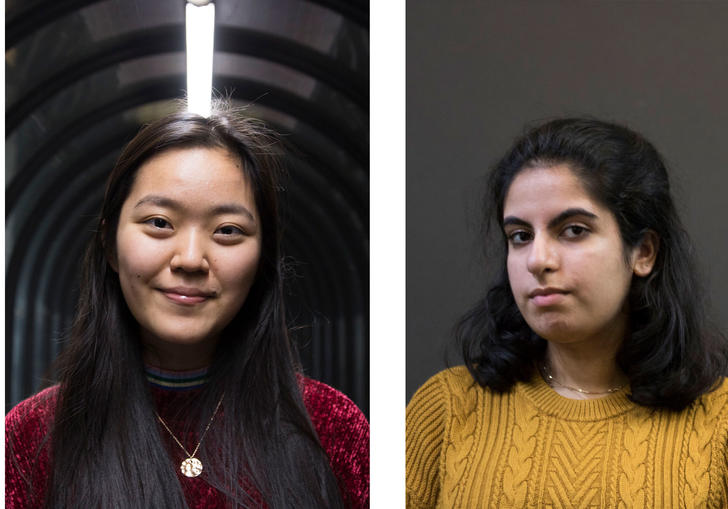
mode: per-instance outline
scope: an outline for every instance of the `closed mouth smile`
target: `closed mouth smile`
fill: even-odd
[[[169,299],[174,302],[179,304],[192,305],[198,304],[216,296],[215,292],[205,291],[197,288],[187,287],[174,287],[172,288],[161,288],[160,291]]]

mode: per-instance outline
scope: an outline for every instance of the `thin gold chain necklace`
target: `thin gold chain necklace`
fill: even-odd
[[[605,391],[591,391],[561,383],[554,378],[546,361],[542,366],[542,376],[550,386],[558,386],[581,394],[592,395],[603,395],[612,394],[617,392],[624,388],[625,384],[612,388],[608,389]]]
[[[195,456],[206,434],[215,418],[224,397],[224,393],[223,393],[200,439],[200,440],[191,455],[169,428],[165,422],[156,411],[155,414],[160,422],[175,441],[188,457],[180,464],[180,469],[183,474],[188,477],[197,477],[202,473],[203,469],[202,462],[197,458]]]

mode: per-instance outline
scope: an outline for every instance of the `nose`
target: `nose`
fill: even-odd
[[[559,258],[558,251],[552,240],[546,235],[536,235],[530,245],[527,261],[527,268],[529,272],[536,276],[540,275],[547,272],[553,272],[559,268]]]
[[[199,272],[205,273],[209,271],[209,263],[207,257],[204,234],[195,229],[179,232],[176,237],[175,251],[170,262],[172,271],[180,271],[192,273]]]

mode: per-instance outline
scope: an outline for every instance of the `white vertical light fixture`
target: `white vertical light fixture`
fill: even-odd
[[[188,111],[207,117],[210,115],[212,94],[213,55],[213,50],[215,7],[211,1],[189,0],[186,6],[186,46]]]

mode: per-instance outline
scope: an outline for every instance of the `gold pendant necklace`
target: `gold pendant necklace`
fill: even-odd
[[[192,454],[191,455],[173,433],[159,414],[155,412],[155,414],[160,422],[175,441],[188,457],[188,458],[181,462],[180,469],[182,474],[188,477],[197,477],[202,473],[203,469],[202,462],[197,458],[195,456],[220,407],[224,397],[224,392],[217,405],[213,414]]]

